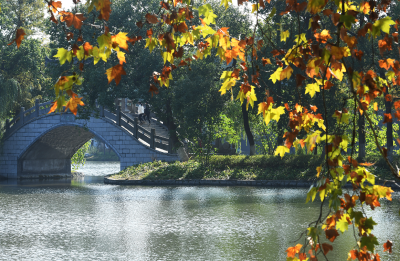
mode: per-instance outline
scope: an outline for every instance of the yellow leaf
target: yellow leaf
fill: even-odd
[[[281,32],[281,41],[286,42],[286,40],[289,36],[290,34],[289,30],[288,30]]]
[[[273,81],[273,83],[277,83],[276,82],[278,79],[280,82],[281,78],[281,73],[283,69],[280,67],[278,67],[276,71],[271,75],[269,79]]]
[[[285,146],[278,146],[274,154],[275,156],[279,154],[282,159],[283,157],[285,154],[285,153],[289,153],[290,152],[289,148],[288,148]]]
[[[306,89],[305,94],[309,93],[311,97],[312,98],[315,94],[316,92],[320,92],[320,86],[316,83],[311,83],[313,84],[308,84],[306,87]]]
[[[126,63],[125,53],[121,51],[120,51],[118,52],[117,53],[117,58],[119,59],[119,63],[121,64]]]
[[[62,66],[64,64],[67,59],[69,63],[70,62],[72,61],[72,51],[69,51],[63,48],[58,48],[57,54],[53,56],[59,58],[59,61]]]
[[[128,50],[128,46],[127,42],[129,39],[126,35],[128,34],[126,33],[120,32],[116,35],[111,36],[111,39],[112,43],[117,43],[119,47],[125,49],[127,52]]]

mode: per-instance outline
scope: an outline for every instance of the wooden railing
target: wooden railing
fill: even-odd
[[[99,106],[100,118],[104,118],[110,121],[114,124],[122,128],[131,135],[135,137],[140,143],[147,143],[150,148],[155,149],[160,149],[166,151],[173,154],[172,145],[170,138],[168,138],[157,136],[154,128],[152,128],[150,132],[138,124],[137,118],[133,119],[127,115],[120,111],[120,107],[118,107],[115,114],[107,110],[102,106]],[[6,138],[24,125],[41,116],[48,114],[52,105],[52,102],[48,102],[40,104],[38,98],[35,102],[35,106],[27,110],[22,106],[19,115],[10,121],[6,120],[6,130],[4,138]]]

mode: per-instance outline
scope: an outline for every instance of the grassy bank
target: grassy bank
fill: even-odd
[[[257,155],[252,157],[246,156],[211,156],[208,168],[195,160],[191,160],[187,162],[166,162],[156,161],[132,166],[110,177],[114,179],[127,180],[157,180],[180,179],[199,179],[264,180],[303,180],[305,181],[314,179],[316,174],[316,167],[321,165],[321,156],[305,155],[287,155],[282,159],[279,157]],[[371,172],[379,177],[392,179],[389,169],[383,159],[377,158],[368,158],[367,161],[375,164],[373,167],[369,168]],[[399,158],[395,157],[395,164],[399,163]]]
[[[170,162],[172,163],[157,161],[132,166],[116,174],[112,175],[112,179],[151,180],[178,179],[226,179],[249,180],[310,180],[315,176],[320,157],[308,155],[296,156],[288,155],[283,158],[267,156],[212,156],[208,167],[204,166],[197,161],[193,160],[186,162]]]

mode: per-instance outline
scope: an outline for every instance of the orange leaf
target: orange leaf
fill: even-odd
[[[269,58],[262,58],[262,62],[263,66],[268,65],[266,64],[271,64],[271,62]]]
[[[17,29],[16,36],[16,37],[13,41],[8,44],[9,45],[11,45],[14,41],[16,44],[18,49],[21,43],[24,38],[24,35],[26,35],[23,29]]]
[[[383,124],[392,122],[392,115],[389,113],[384,113],[384,119]]]
[[[261,49],[263,45],[263,40],[259,40],[257,43],[257,49],[260,50],[261,50]],[[259,0],[261,1],[263,0]]]
[[[48,3],[48,7],[53,11],[51,12],[55,13],[57,12],[57,8],[61,8],[62,7],[62,3],[59,1],[51,1]]]
[[[388,70],[389,70],[390,67],[394,67],[394,61],[396,60],[392,59],[389,58],[384,60],[379,60],[379,65],[380,67],[385,69]]]
[[[78,13],[74,14],[69,12],[62,11],[58,13],[61,15],[60,19],[62,22],[66,22],[66,25],[69,27],[73,25],[77,30],[81,29],[82,24],[84,20],[86,20],[82,13]]]
[[[70,99],[67,103],[66,106],[65,111],[67,111],[67,109],[71,109],[70,110],[76,117],[77,113],[77,109],[78,105],[84,106],[84,103],[81,101],[82,97],[80,98],[74,93],[72,93],[72,97]]]
[[[392,242],[389,240],[387,240],[387,242],[383,244],[384,250],[384,252],[389,251],[389,253],[392,253]]]
[[[326,81],[324,87],[325,90],[329,90],[333,85],[333,83],[329,81]]]
[[[89,51],[93,49],[93,47],[89,42],[85,42],[83,46],[84,51],[84,55],[89,56]]]
[[[368,167],[372,166],[376,163],[370,163],[366,162],[364,163],[360,163],[358,164],[364,166]]]
[[[105,74],[107,74],[108,83],[109,83],[114,79],[116,83],[116,85],[118,85],[121,79],[121,75],[126,75],[126,73],[123,67],[123,65],[119,64],[116,65],[108,69],[107,69]]]
[[[48,113],[49,114],[53,112],[57,109],[57,101],[56,101],[51,104],[53,104]]]
[[[289,64],[285,69],[283,69],[280,75],[280,80],[282,80],[286,78],[287,79],[289,79],[291,76],[293,72],[293,70],[290,66]]]
[[[185,66],[188,64],[183,60],[181,60],[178,66]]]
[[[145,17],[147,22],[153,24],[159,23],[158,22],[157,16],[153,15],[149,13],[147,13]]]
[[[290,247],[286,250],[287,254],[287,258],[288,257],[294,258],[295,256],[295,254],[299,253],[300,250],[302,246],[301,244],[298,244],[294,247]]]
[[[357,258],[358,258],[358,251],[354,249],[350,251],[351,259],[354,260]]]

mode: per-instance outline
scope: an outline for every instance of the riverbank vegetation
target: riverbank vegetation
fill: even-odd
[[[210,179],[233,180],[301,180],[308,181],[315,180],[315,175],[316,169],[321,163],[322,157],[313,155],[287,155],[282,158],[274,156],[259,155],[253,156],[233,155],[235,156],[224,156],[216,155],[210,157],[208,165],[204,164],[196,158],[185,162],[168,162],[156,161],[134,165],[115,174],[108,176],[113,179],[124,180],[168,180],[172,179],[176,180],[187,179]],[[390,170],[384,161],[378,157],[372,157],[367,159],[375,164],[369,168],[379,178],[390,178]],[[400,161],[397,156],[396,161]]]

